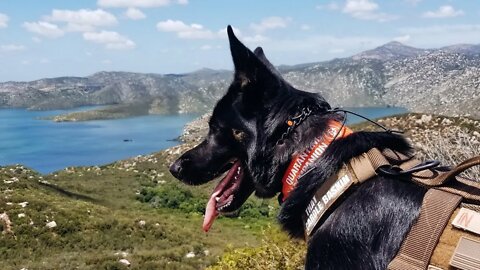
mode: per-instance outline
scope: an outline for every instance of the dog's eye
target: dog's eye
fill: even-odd
[[[233,136],[237,141],[242,142],[245,138],[246,135],[245,132],[242,131],[237,129],[232,129],[232,132]]]

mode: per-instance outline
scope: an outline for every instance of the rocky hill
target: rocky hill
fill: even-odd
[[[414,112],[423,112],[452,115],[468,115],[478,118],[480,113],[477,109],[480,105],[480,45],[459,44],[437,49],[420,49],[404,45],[398,42],[391,42],[381,46],[350,57],[323,62],[278,67],[285,78],[299,89],[321,93],[335,106],[402,106]],[[146,74],[123,72],[100,72],[84,78],[68,77],[45,79],[29,82],[10,82],[0,83],[0,107],[23,107],[31,109],[50,109],[75,107],[85,105],[99,105],[114,104],[127,106],[112,111],[128,111],[132,104],[140,104],[141,109],[133,114],[192,112],[198,113],[210,110],[216,101],[226,90],[232,76],[231,71],[203,69],[195,72],[184,74]],[[76,115],[75,119],[85,120],[108,116],[109,111],[90,114],[83,118]],[[57,120],[70,120],[74,117],[64,117]],[[125,114],[120,113],[110,118],[121,117]]]
[[[20,107],[37,110],[60,109],[89,105],[104,105],[119,104],[123,105],[140,104],[146,109],[146,113],[176,113],[205,111],[222,95],[231,77],[230,72],[204,69],[193,73],[179,75],[175,74],[147,74],[124,72],[99,72],[85,78],[73,77],[66,77],[45,79],[29,82],[10,82],[0,83],[0,107]]]
[[[405,45],[397,41],[393,41],[381,46],[374,49],[365,51],[351,57],[353,60],[368,59],[374,59],[386,61],[387,60],[392,60],[404,58],[409,58],[428,53],[433,50],[427,49],[420,49]]]

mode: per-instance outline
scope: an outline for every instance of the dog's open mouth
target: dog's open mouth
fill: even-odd
[[[237,206],[232,205],[232,204],[236,198],[236,195],[242,185],[242,181],[244,177],[244,170],[242,166],[242,162],[240,160],[236,160],[228,171],[226,175],[219,183],[214,190],[212,194],[207,203],[203,225],[203,229],[206,233],[209,230],[219,213],[233,211]],[[237,199],[243,200],[243,198],[239,198]]]

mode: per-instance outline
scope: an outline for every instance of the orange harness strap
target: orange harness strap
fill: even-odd
[[[292,190],[296,187],[298,180],[316,160],[320,158],[328,147],[334,140],[345,137],[353,133],[350,129],[339,122],[331,120],[328,125],[327,130],[322,136],[315,139],[313,146],[309,148],[302,153],[294,156],[282,180],[283,188],[282,186],[283,202],[287,198]]]

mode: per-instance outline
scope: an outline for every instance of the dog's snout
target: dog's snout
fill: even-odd
[[[169,169],[172,175],[178,179],[181,179],[182,175],[182,170],[183,170],[182,166],[183,160],[180,158],[179,158],[172,164],[171,165]]]
[[[186,165],[187,167],[189,166],[190,158],[184,155],[176,160],[170,167],[169,169],[172,175],[181,181],[184,176],[185,176],[184,173]]]

